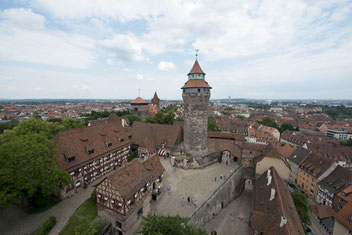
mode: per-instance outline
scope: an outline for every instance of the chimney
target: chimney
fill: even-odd
[[[267,178],[270,176],[271,172],[270,168],[269,170],[268,168],[267,174]]]
[[[268,176],[267,180],[268,178],[267,186],[271,184],[272,178],[272,176]]]
[[[271,188],[270,202],[271,201],[275,198],[275,191],[277,191],[273,188]]]
[[[287,225],[287,219],[285,217],[281,216],[280,228],[281,227],[283,227],[286,223]]]

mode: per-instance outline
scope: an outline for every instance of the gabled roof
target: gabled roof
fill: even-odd
[[[337,221],[347,229],[350,230],[352,230],[352,226],[350,221],[352,220],[352,201],[349,201],[335,216],[335,220]]]
[[[156,155],[152,157],[143,162],[142,165],[150,172],[153,177],[153,180],[155,180],[164,173],[165,169],[161,163],[159,157]]]
[[[300,147],[292,153],[288,158],[288,160],[297,164],[298,165],[307,157],[310,152],[310,151],[302,147]]]
[[[157,124],[137,122],[133,122],[132,133],[132,142],[139,144],[143,143],[142,142],[145,138],[155,136],[156,138],[156,146],[160,146],[166,142],[166,147],[170,148],[174,147],[178,139],[178,136],[182,138],[181,133],[182,135],[182,127],[179,125],[169,125]]]
[[[142,98],[141,97],[137,97],[135,100],[131,101],[131,104],[146,104],[149,103]]]
[[[334,194],[349,186],[349,179],[351,174],[349,170],[339,165],[328,175],[328,176],[321,181],[320,181],[318,185],[324,189],[328,190],[328,192]]]
[[[197,60],[196,60],[191,70],[188,74],[188,75],[193,74],[202,74],[206,75],[205,74],[201,68]]]
[[[275,147],[278,152],[284,157],[287,159],[291,154],[297,150],[297,147],[293,145],[287,144],[277,144]]]
[[[311,207],[313,212],[316,214],[319,219],[323,219],[335,216],[336,212],[335,211],[332,207],[325,205],[312,205]]]
[[[148,183],[154,182],[153,175],[142,165],[138,159],[134,159],[133,161],[126,164],[126,166],[118,168],[117,170],[113,171],[113,173],[107,177],[116,191],[118,191],[125,200],[129,200],[133,195],[144,187]]]
[[[290,192],[281,179],[274,167],[270,168],[272,179],[270,185],[266,185],[268,181],[267,176],[267,171],[262,174],[256,181],[254,192],[254,207],[251,218],[251,228],[263,234],[299,235],[304,234],[304,232],[292,198]],[[280,227],[281,217],[285,217],[288,221],[284,226]],[[275,189],[275,197],[270,201],[271,192],[272,188]]]
[[[77,167],[92,161],[98,157],[110,152],[115,151],[125,146],[127,146],[131,143],[125,130],[122,126],[120,118],[113,114],[107,119],[96,122],[92,125],[68,130],[60,131],[54,138],[58,152],[57,160],[60,168],[66,170],[71,170]],[[75,156],[75,161],[68,162],[67,159]],[[88,154],[89,150],[94,150],[94,153]],[[111,143],[111,147],[106,146]],[[123,139],[123,142],[119,141]]]
[[[204,79],[191,79],[187,81],[181,89],[190,88],[211,88],[209,89],[213,88],[209,85],[208,84]]]

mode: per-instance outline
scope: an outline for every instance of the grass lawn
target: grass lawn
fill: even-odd
[[[91,221],[97,216],[96,196],[95,191],[94,191],[89,199],[82,203],[80,207],[76,210],[74,214],[69,220],[65,227],[60,231],[60,235],[75,235],[74,228],[81,223],[82,219],[87,219]]]
[[[31,208],[27,210],[24,211],[28,214],[35,214],[40,213],[47,210],[56,205],[61,201],[59,200],[54,200],[56,201],[51,201],[49,204],[44,207],[40,208]]]

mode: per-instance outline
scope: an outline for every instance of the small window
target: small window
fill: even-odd
[[[94,149],[90,150],[88,152],[89,155],[94,154]]]
[[[107,147],[111,147],[112,145],[112,143],[108,143],[107,146]]]
[[[116,227],[121,229],[122,228],[122,224],[118,221],[114,221],[116,222]]]
[[[199,93],[200,91],[200,89],[196,89],[198,90]]]
[[[67,162],[71,162],[75,161],[75,156],[69,158],[68,157]]]
[[[120,142],[124,142],[124,139],[122,138],[120,138]]]

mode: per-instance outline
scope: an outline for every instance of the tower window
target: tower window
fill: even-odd
[[[198,92],[200,92],[200,89],[198,89]]]

